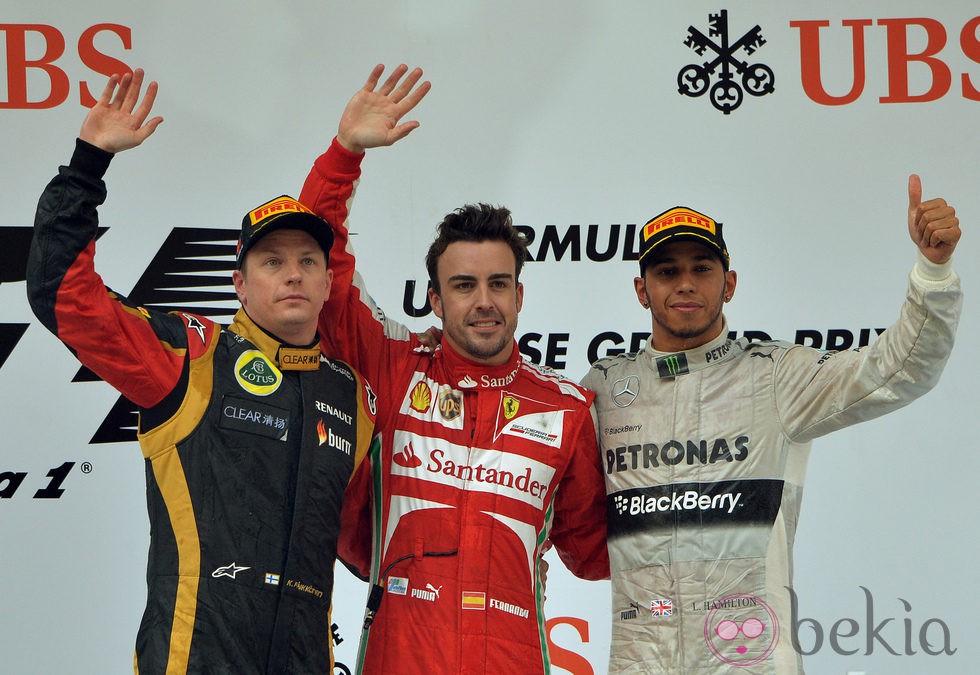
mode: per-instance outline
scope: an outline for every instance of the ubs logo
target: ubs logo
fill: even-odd
[[[709,49],[712,53],[708,60],[700,64],[688,64],[679,71],[677,79],[679,93],[690,97],[699,97],[708,92],[713,107],[727,115],[742,105],[745,91],[756,98],[774,92],[774,74],[770,67],[761,63],[751,64],[738,58],[740,51],[747,57],[766,44],[760,26],[756,26],[732,42],[729,30],[727,10],[722,9],[718,14],[709,14],[709,30],[707,36],[693,26],[689,26],[684,44],[703,57]],[[719,78],[712,84],[712,77],[717,74]],[[740,81],[735,78],[740,75]]]

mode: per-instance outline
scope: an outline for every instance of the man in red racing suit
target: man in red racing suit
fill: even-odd
[[[319,327],[324,351],[353,363],[375,385],[379,399],[375,444],[352,480],[345,506],[339,555],[363,577],[367,576],[384,598],[362,636],[358,669],[373,673],[544,673],[550,669],[538,562],[549,538],[570,571],[584,579],[599,579],[608,576],[604,511],[605,491],[590,408],[592,392],[523,360],[513,337],[522,291],[516,279],[522,260],[495,235],[477,235],[473,241],[453,241],[435,257],[438,273],[430,299],[443,324],[442,343],[432,350],[401,325],[385,318],[365,291],[348,240],[347,217],[365,147],[389,145],[418,124],[395,124],[429,89],[426,82],[409,94],[422,72],[417,69],[395,89],[405,69],[399,66],[376,93],[380,65],[345,109],[338,136],[314,165],[299,199],[333,226],[335,241],[329,263],[335,278]],[[483,322],[455,322],[456,295],[484,294]],[[461,208],[446,221],[482,216],[501,218],[508,233],[514,233],[507,210],[482,206]],[[460,255],[471,248],[484,263],[502,248],[507,263],[485,275],[484,266]],[[385,110],[387,126],[376,139],[368,127]]]

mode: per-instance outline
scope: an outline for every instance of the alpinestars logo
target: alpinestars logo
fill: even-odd
[[[728,115],[742,104],[745,90],[756,98],[774,92],[774,75],[772,69],[761,63],[751,64],[738,58],[738,53],[743,50],[747,57],[767,43],[758,24],[732,43],[729,31],[727,10],[721,9],[718,14],[709,14],[709,31],[707,36],[693,26],[689,26],[684,44],[703,57],[709,49],[713,57],[701,64],[688,64],[679,71],[677,79],[679,93],[691,97],[699,97],[708,92],[712,105],[718,110]],[[712,86],[711,79],[721,67],[718,79]],[[736,80],[736,74],[741,76],[741,82]]]
[[[251,569],[249,566],[239,566],[234,562],[231,564],[217,568],[212,573],[212,578],[227,577],[236,579],[238,573]]]

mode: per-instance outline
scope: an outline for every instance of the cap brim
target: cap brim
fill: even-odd
[[[257,242],[272,232],[280,230],[291,229],[304,231],[312,237],[323,250],[328,260],[334,237],[330,225],[320,217],[310,213],[300,212],[288,212],[270,218],[263,226],[260,232],[249,241],[248,247],[240,255],[241,262]]]

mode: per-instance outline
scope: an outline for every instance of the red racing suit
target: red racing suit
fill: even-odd
[[[379,400],[375,443],[352,481],[343,513],[340,556],[363,577],[384,588],[383,600],[371,626],[362,636],[357,667],[367,673],[542,673],[550,670],[543,606],[543,587],[536,564],[549,537],[568,568],[579,577],[598,580],[609,575],[604,512],[605,491],[590,408],[592,392],[523,360],[515,344],[511,360],[490,368],[467,360],[444,343],[432,352],[403,326],[385,318],[365,291],[348,244],[347,216],[363,157],[350,153],[335,141],[314,165],[299,199],[334,226],[335,242],[329,263],[335,278],[319,327],[324,352],[349,361],[375,385]]]

